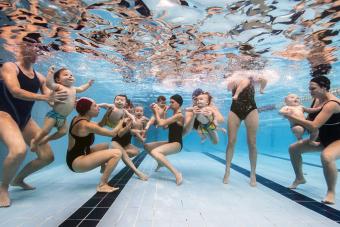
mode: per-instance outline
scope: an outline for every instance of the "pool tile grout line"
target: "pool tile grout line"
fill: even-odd
[[[59,225],[60,227],[79,226],[96,226],[123,189],[127,183],[133,175],[133,171],[129,167],[125,167],[120,171],[107,183],[111,186],[119,186],[119,190],[111,193],[102,193],[98,192],[95,194],[68,218],[64,222]],[[146,156],[147,153],[144,151],[137,156],[132,160],[135,165],[137,169],[139,166]],[[87,205],[92,202],[90,201],[95,201],[92,206]],[[100,206],[101,203],[106,203],[105,206]]]
[[[256,174],[257,182],[269,188],[285,197],[290,199],[295,202],[328,218],[340,224],[340,211],[335,209],[315,200],[295,191],[281,185],[264,177]],[[248,177],[250,176],[250,171],[243,168],[235,164],[231,164],[231,168],[236,171]],[[225,165],[226,161],[223,159],[210,153],[204,152],[203,154]]]

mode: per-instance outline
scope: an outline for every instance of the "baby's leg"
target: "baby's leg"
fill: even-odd
[[[44,137],[48,135],[48,134],[54,126],[56,122],[56,120],[54,118],[46,117],[44,121],[44,123],[43,127],[39,133],[31,140],[30,147],[31,151],[36,151],[37,147],[41,142],[41,141]]]
[[[197,131],[201,139],[201,143],[204,143],[205,142],[207,138],[204,133],[203,133],[201,129],[198,129]]]
[[[295,126],[294,127],[293,125],[292,130],[294,134],[298,140],[302,140],[302,137],[304,132],[304,128],[302,126],[298,125]]]
[[[242,80],[241,80],[237,86],[234,96],[232,98],[233,100],[237,100],[240,93],[250,84],[250,80],[248,79],[244,79]]]
[[[213,144],[217,144],[219,140],[219,138],[216,130],[212,130],[208,129],[208,134],[210,139]]]
[[[316,141],[318,137],[319,133],[319,130],[314,130],[316,131],[311,131],[310,134],[310,139],[309,144],[313,146],[319,146],[320,144],[321,143]]]
[[[45,136],[38,145],[47,143],[48,142],[52,140],[56,140],[62,137],[67,134],[68,126],[66,120],[65,120],[64,124],[60,127],[58,129],[54,134]]]

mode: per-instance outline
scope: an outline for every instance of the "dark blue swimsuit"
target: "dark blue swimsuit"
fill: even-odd
[[[23,130],[31,117],[31,112],[34,102],[35,101],[29,101],[16,98],[10,93],[3,80],[0,80],[0,111],[7,112],[16,122],[21,130]],[[17,78],[20,85],[20,88],[29,92],[37,93],[41,85],[39,80],[35,71],[34,72],[34,76],[32,79],[23,73],[21,69],[17,65],[19,72]]]

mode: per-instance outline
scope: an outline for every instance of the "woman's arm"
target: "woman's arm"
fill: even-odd
[[[189,133],[192,129],[194,125],[195,117],[195,115],[193,111],[189,112],[186,112],[185,115],[185,121],[183,129],[183,135],[185,135]]]
[[[161,119],[158,112],[154,109],[153,108],[155,118],[159,126],[163,127],[171,124],[178,121],[181,117],[182,119],[182,114],[180,113],[178,113],[166,119]]]
[[[92,122],[87,122],[83,124],[85,124],[85,127],[89,133],[94,133],[100,135],[109,137],[113,137],[117,136],[118,133],[121,128],[121,125],[117,125],[114,129],[110,130],[100,126],[96,123]]]
[[[293,113],[285,113],[284,115],[289,119],[301,125],[306,128],[310,131],[314,131],[318,129],[323,125],[325,124],[325,123],[336,111],[338,104],[334,102],[329,102],[323,107],[321,112],[318,114],[314,120],[315,121],[304,120],[306,119],[301,119],[293,115],[291,114]]]

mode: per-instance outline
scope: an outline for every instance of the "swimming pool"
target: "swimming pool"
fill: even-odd
[[[184,173],[184,184],[176,188],[170,175],[166,170],[154,174],[155,162],[148,156],[139,156],[140,168],[150,176],[149,182],[141,182],[135,177],[129,178],[122,162],[113,173],[115,183],[123,187],[118,195],[105,197],[96,196],[94,189],[100,171],[96,169],[88,173],[76,174],[68,170],[65,161],[67,145],[67,137],[51,142],[55,158],[54,163],[26,179],[38,187],[35,191],[24,192],[16,189],[10,191],[13,201],[11,208],[0,210],[1,224],[8,226],[56,226],[62,223],[66,226],[161,226],[223,226],[233,218],[232,226],[276,226],[291,225],[306,226],[335,225],[340,221],[339,201],[329,210],[319,203],[326,190],[319,153],[304,154],[304,170],[308,183],[296,191],[301,195],[285,189],[295,177],[289,159],[288,146],[296,140],[289,127],[289,122],[277,113],[287,93],[295,93],[303,98],[303,105],[308,106],[312,103],[307,86],[312,75],[326,74],[335,90],[340,87],[338,52],[339,41],[336,0],[325,3],[321,1],[215,1],[181,1],[157,0],[111,2],[89,0],[71,2],[57,1],[19,1],[15,3],[0,3],[1,47],[0,55],[1,63],[15,59],[16,45],[22,40],[39,43],[41,55],[34,69],[45,74],[51,64],[71,69],[79,85],[91,79],[95,80],[94,86],[80,95],[90,97],[99,102],[112,102],[115,95],[124,93],[136,104],[144,106],[147,117],[151,115],[150,105],[159,95],[170,96],[176,93],[183,95],[185,108],[192,105],[191,94],[196,87],[211,92],[214,102],[226,119],[232,101],[231,93],[227,91],[225,82],[227,75],[236,70],[271,70],[272,74],[264,94],[256,94],[256,103],[262,111],[259,115],[260,122],[257,136],[258,159],[257,163],[258,187],[254,189],[249,187],[247,173],[249,166],[245,127],[242,123],[238,136],[232,170],[230,186],[222,184],[227,136],[219,132],[220,141],[216,146],[206,140],[202,145],[196,131],[185,137],[183,151],[169,159]],[[32,114],[33,118],[41,125],[49,107],[46,103],[36,102]],[[148,141],[166,139],[167,132],[153,128],[148,135]],[[34,157],[34,153],[28,152],[24,164]],[[108,142],[107,138],[96,136],[96,142]],[[7,151],[1,143],[1,162]],[[75,110],[68,119],[76,115]],[[101,111],[97,121],[105,112]]]

